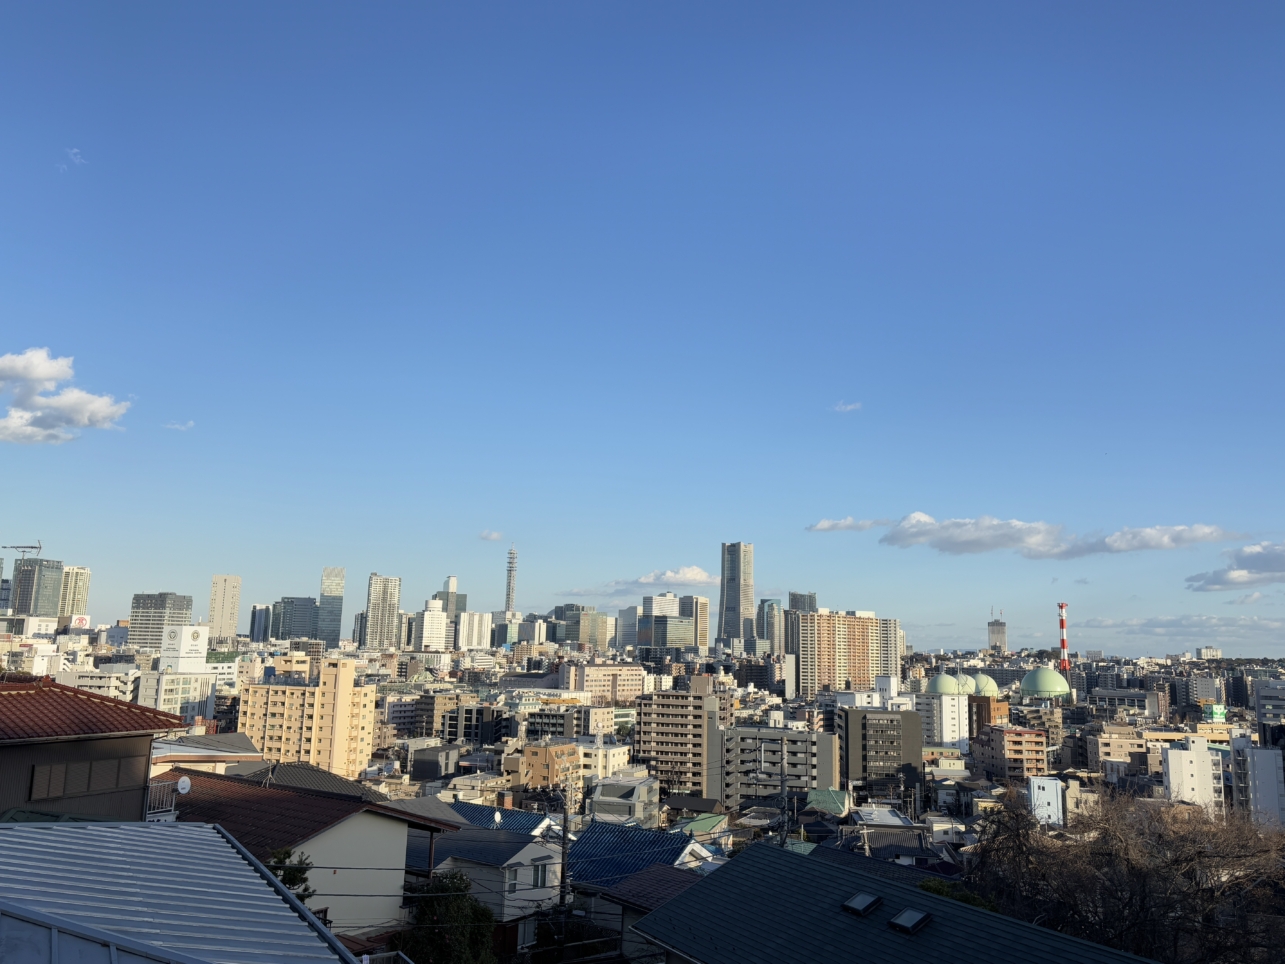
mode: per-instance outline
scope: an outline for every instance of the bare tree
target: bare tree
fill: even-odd
[[[1037,824],[1019,793],[1009,793],[1005,805],[991,814],[977,847],[967,879],[971,891],[992,902],[1000,912],[1065,933],[1171,964],[1246,964],[1279,960],[1285,937],[1285,834],[1253,824],[1240,813],[1213,820],[1203,808],[1116,796],[1104,796],[1100,806],[1076,817],[1064,833],[1051,834]]]

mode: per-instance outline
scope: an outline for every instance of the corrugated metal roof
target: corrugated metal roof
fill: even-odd
[[[580,831],[569,847],[568,867],[573,885],[581,887],[610,888],[632,874],[658,863],[676,865],[693,842],[687,835],[594,821]]]
[[[352,957],[329,943],[216,828],[199,823],[59,824],[0,825],[0,898],[33,911],[216,964],[269,964],[342,961],[352,964]]]
[[[450,809],[473,826],[534,835],[538,833],[550,820],[547,814],[519,809],[488,807],[466,802],[456,802],[449,805]],[[498,825],[495,821],[496,813],[501,819]]]
[[[541,843],[538,839],[526,834],[468,826],[458,831],[438,835],[436,846],[432,847],[429,833],[413,830],[408,831],[407,868],[427,870],[430,848],[437,866],[447,858],[454,857],[489,866],[505,866],[526,848]]]

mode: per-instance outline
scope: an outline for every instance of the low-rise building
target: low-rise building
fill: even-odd
[[[594,820],[620,824],[633,823],[646,828],[659,827],[661,810],[659,781],[649,775],[646,766],[626,766],[615,771],[608,777],[598,781],[589,792],[585,808]]]
[[[988,778],[1001,782],[1009,781],[1023,783],[1031,777],[1044,775],[1048,772],[1047,759],[1047,736],[1045,731],[1008,725],[983,727],[972,744],[973,757],[977,766],[982,769]]]

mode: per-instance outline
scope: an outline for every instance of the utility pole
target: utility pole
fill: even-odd
[[[785,848],[790,824],[787,814],[788,797],[787,774],[787,750],[786,738],[783,733],[780,741],[781,747],[781,837],[780,847]]]
[[[569,889],[568,861],[569,857],[569,835],[570,831],[569,814],[572,805],[573,793],[569,780],[563,794],[563,811],[561,853],[560,894],[559,904],[560,910],[564,916],[567,908]]]

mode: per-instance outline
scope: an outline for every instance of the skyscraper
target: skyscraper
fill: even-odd
[[[719,622],[718,627],[718,639],[723,640],[736,638],[753,639],[755,635],[754,619],[755,615],[754,592],[754,562],[753,543],[722,544]]]
[[[346,573],[344,567],[325,567],[322,574],[318,612],[317,638],[325,641],[329,648],[338,647],[341,634],[341,625]]]
[[[758,638],[768,643],[767,651],[774,656],[784,654],[784,614],[780,599],[770,598],[762,598],[759,602],[756,618],[756,633]]]
[[[642,608],[638,606],[631,606],[618,611],[617,624],[617,648],[622,651],[629,647],[635,646],[637,642],[638,621],[642,614]]]
[[[654,596],[643,596],[642,615],[672,615],[676,616],[680,614],[680,608],[679,597],[671,591]]]
[[[214,639],[235,637],[237,633],[241,585],[241,577],[234,575],[214,575],[212,581],[209,610],[209,636]]]
[[[999,654],[1008,654],[1008,649],[1006,631],[1006,623],[1000,619],[992,619],[988,624],[988,644],[992,652]]]
[[[467,609],[467,594],[457,592],[458,580],[456,576],[451,575],[444,582],[442,590],[434,594],[432,598],[442,601],[443,609],[446,613],[448,621],[454,621],[457,613]]]
[[[18,560],[14,562],[11,596],[12,607],[16,615],[27,615],[57,618],[62,593],[63,565],[62,561],[33,557]]]
[[[506,583],[506,593],[505,612],[515,612],[515,597],[517,566],[517,553],[515,545],[511,545],[508,555],[508,559]]]
[[[271,617],[272,607],[267,604],[252,604],[250,627],[250,638],[252,642],[267,642],[270,636]]]
[[[186,626],[191,624],[193,602],[192,597],[169,592],[134,594],[132,598],[128,642],[139,653],[159,654],[161,648],[163,629],[168,626]]]
[[[365,612],[365,647],[382,650],[396,648],[399,641],[401,624],[400,607],[400,577],[385,577],[373,572],[369,577],[367,606]]]
[[[814,699],[816,694],[828,686],[834,689],[870,689],[874,683],[874,664],[879,644],[879,620],[871,613],[841,613],[822,611],[814,613],[792,610],[785,613],[786,652],[796,657],[798,693],[806,699]]]
[[[0,557],[0,615],[4,615],[8,613],[11,605],[11,593],[12,585],[11,580],[4,578],[4,568],[3,559]]]
[[[88,597],[91,573],[89,567],[65,566],[63,570],[58,616],[84,615],[88,613]]]
[[[816,594],[815,592],[797,592],[791,591],[789,594],[789,609],[800,612],[816,612],[818,608]]]
[[[315,599],[311,597],[285,597],[272,604],[272,611],[270,635],[273,640],[317,639],[318,617],[318,607]]]
[[[709,649],[709,598],[692,595],[680,597],[678,611],[679,615],[693,619],[696,648],[703,654],[707,654]]]
[[[879,637],[877,653],[874,659],[873,673],[877,676],[882,675],[900,679],[902,662],[905,652],[905,633],[901,628],[899,619],[881,618],[879,622]]]

